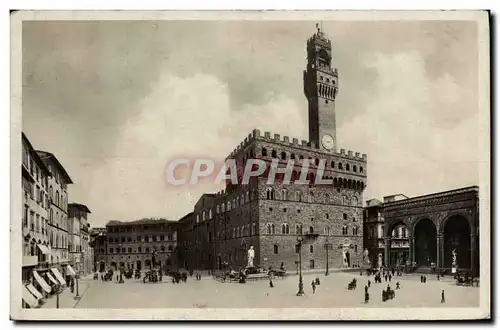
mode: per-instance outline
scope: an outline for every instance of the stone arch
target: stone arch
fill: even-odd
[[[448,220],[449,220],[454,217],[460,216],[466,219],[468,221],[470,229],[474,228],[474,225],[472,217],[470,215],[463,211],[453,211],[451,212],[450,212],[438,222],[437,226],[439,234],[443,234],[444,228]]]
[[[462,212],[453,212],[446,217],[441,223],[441,227],[443,255],[443,259],[441,262],[444,268],[450,268],[455,267],[459,268],[471,269],[472,264],[471,259],[471,249],[473,248],[471,242],[471,234],[473,231],[472,221],[468,215]],[[453,266],[453,250],[456,254],[456,264]]]
[[[412,229],[412,233],[414,238],[415,261],[418,266],[422,266],[429,267],[433,263],[437,263],[437,237],[438,233],[436,225],[432,218],[427,216],[428,217],[422,217],[415,221]]]

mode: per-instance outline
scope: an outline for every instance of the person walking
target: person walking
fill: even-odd
[[[371,282],[372,281],[368,280],[368,285],[369,289],[371,285]]]
[[[441,295],[441,303],[445,303],[445,295],[444,290],[442,290]]]
[[[269,279],[269,285],[272,289],[274,286],[271,276]]]
[[[313,280],[311,284],[312,286],[313,295],[315,293],[316,287],[315,281]]]
[[[400,284],[398,281],[396,284],[396,288],[397,290],[400,289]]]

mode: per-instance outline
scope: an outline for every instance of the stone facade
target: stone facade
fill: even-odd
[[[393,265],[389,258],[391,250],[394,246],[394,230],[399,227],[405,228],[409,245],[409,262],[419,267],[432,267],[446,269],[451,269],[452,250],[457,250],[459,255],[457,268],[469,270],[474,274],[478,274],[479,268],[479,204],[478,187],[474,186],[416,197],[398,201],[383,203],[380,207],[380,213],[384,220],[384,265]]]
[[[304,88],[309,106],[309,141],[255,130],[236,147],[227,158],[235,160],[239,175],[237,184],[228,181],[224,191],[203,195],[195,206],[193,211],[180,221],[181,264],[186,268],[209,269],[220,269],[224,262],[235,268],[247,266],[247,250],[252,245],[255,251],[254,265],[264,267],[278,267],[282,264],[289,269],[296,269],[299,255],[296,246],[298,237],[303,239],[303,268],[326,268],[325,242],[329,245],[328,261],[330,267],[345,267],[342,250],[348,255],[348,265],[360,264],[363,250],[363,232],[362,219],[363,191],[366,187],[367,169],[367,155],[336,148],[335,108],[334,103],[338,91],[337,70],[331,68],[331,44],[322,32],[318,31],[308,42],[308,60],[307,69],[304,73]],[[267,168],[260,177],[251,179],[248,183],[242,181],[241,173],[249,159],[258,159],[265,162]],[[268,174],[274,172],[275,164],[281,171],[288,166],[287,174],[277,174],[277,182],[267,183]],[[333,139],[330,144],[323,143],[325,135],[330,135]],[[331,182],[325,184],[319,181],[320,177]],[[290,183],[283,181],[290,179]]]
[[[63,276],[66,276],[66,265],[68,265],[70,258],[68,248],[69,242],[68,229],[69,225],[68,218],[68,185],[73,183],[71,179],[63,166],[59,161],[54,154],[44,151],[37,151],[38,154],[48,168],[51,175],[48,181],[49,186],[48,191],[50,208],[49,209],[49,235],[51,246],[51,250],[50,263],[59,268]]]
[[[100,271],[110,269],[139,269],[146,270],[152,268],[153,253],[156,251],[155,255],[156,267],[165,270],[178,268],[177,227],[179,222],[160,219],[145,219],[131,222],[110,221],[106,226],[106,234],[95,240],[94,245],[94,249],[96,269]]]

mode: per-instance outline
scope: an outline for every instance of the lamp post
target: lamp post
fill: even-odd
[[[299,282],[298,287],[299,289],[296,295],[299,296],[300,296],[304,295],[303,284],[302,274],[301,269],[301,256],[302,242],[303,240],[301,236],[297,237],[297,244],[299,252]]]
[[[56,284],[56,308],[59,309],[59,301],[60,287],[61,287],[59,283],[57,286]]]
[[[80,299],[79,292],[79,285],[78,281],[79,275],[77,274],[75,275],[76,285],[76,294],[74,298],[76,300]]]
[[[329,261],[328,252],[330,247],[330,243],[327,241],[329,240],[327,240],[324,246],[326,251],[326,269],[325,276],[328,276],[329,274]]]

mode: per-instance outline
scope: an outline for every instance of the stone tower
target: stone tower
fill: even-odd
[[[309,123],[309,141],[314,143],[321,148],[331,151],[336,151],[337,144],[336,135],[335,105],[335,101],[338,91],[338,74],[337,69],[332,68],[331,63],[332,58],[331,53],[331,42],[317,25],[318,29],[316,33],[307,42],[307,67],[303,74],[304,88],[304,92],[308,101]]]

